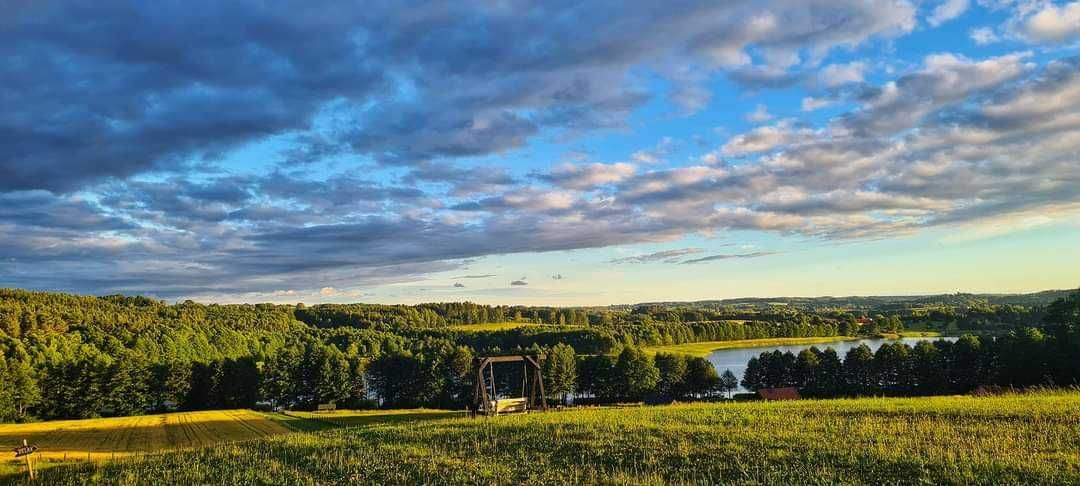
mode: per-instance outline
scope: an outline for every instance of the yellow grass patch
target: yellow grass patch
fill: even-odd
[[[40,449],[35,455],[40,459],[65,460],[97,460],[143,453],[205,446],[222,442],[257,438],[292,431],[278,422],[270,419],[268,415],[248,410],[218,410],[174,413],[142,416],[41,422],[37,423],[0,425],[0,451],[8,451],[26,440]]]

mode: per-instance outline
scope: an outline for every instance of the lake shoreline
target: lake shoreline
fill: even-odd
[[[884,344],[904,344],[913,346],[922,341],[932,341],[941,340],[954,341],[959,338],[953,337],[910,332],[903,335],[880,335],[869,337],[842,337],[836,340],[821,342],[813,342],[813,338],[802,338],[802,342],[789,340],[782,345],[775,342],[756,346],[732,346],[714,350],[703,356],[712,364],[718,373],[722,373],[726,370],[732,371],[737,377],[743,377],[749,360],[758,356],[762,353],[776,351],[797,354],[806,349],[816,346],[820,349],[832,348],[842,359],[850,349],[866,345],[873,353]],[[737,390],[742,392],[747,390],[741,388]],[[819,340],[828,338],[815,338]]]

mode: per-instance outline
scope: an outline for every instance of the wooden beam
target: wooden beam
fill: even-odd
[[[479,362],[484,361],[491,363],[512,362],[529,361],[535,364],[539,360],[541,361],[545,359],[545,354],[538,354],[536,355],[514,355],[492,356],[475,358],[475,361]]]
[[[546,411],[548,409],[547,404],[546,395],[543,382],[542,374],[539,366],[536,370],[536,378],[539,385],[540,396],[541,402],[541,408]]]
[[[492,398],[495,399],[498,397],[496,384],[494,375],[493,370],[493,366],[488,365],[489,377],[490,377],[492,393]]]

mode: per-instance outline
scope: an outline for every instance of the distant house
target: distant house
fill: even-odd
[[[762,399],[767,400],[795,400],[802,399],[796,387],[780,387],[778,388],[764,388],[757,391],[758,396]]]

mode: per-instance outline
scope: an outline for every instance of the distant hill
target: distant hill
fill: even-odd
[[[934,306],[960,306],[978,304],[1037,306],[1046,305],[1069,294],[1073,290],[1047,290],[1025,294],[985,294],[963,293],[927,295],[885,296],[760,297],[681,302],[677,301],[650,302],[621,306],[612,306],[616,309],[626,309],[647,306],[678,307],[712,309],[726,306],[731,307],[765,308],[773,306],[788,306],[806,310],[825,309],[856,309],[863,310],[872,309],[885,310],[903,308]]]

